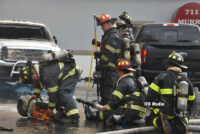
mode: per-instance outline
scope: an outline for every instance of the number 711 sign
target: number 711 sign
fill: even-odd
[[[199,15],[199,10],[197,9],[185,9],[185,14],[188,15]]]
[[[200,26],[200,3],[195,2],[191,2],[189,3],[188,3],[179,8],[176,13],[173,19],[173,22],[183,24],[195,24]]]

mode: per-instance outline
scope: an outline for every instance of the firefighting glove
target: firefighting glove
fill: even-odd
[[[97,71],[101,71],[102,70],[102,66],[98,61],[96,64],[95,70]]]
[[[99,52],[94,52],[94,55],[95,59],[99,58],[99,60],[102,54]]]
[[[129,96],[124,98],[124,102],[126,103],[133,102],[133,101],[135,98],[135,97],[131,95]]]
[[[92,45],[95,45],[95,39],[92,39]],[[101,43],[100,41],[97,41],[97,46],[99,47]]]

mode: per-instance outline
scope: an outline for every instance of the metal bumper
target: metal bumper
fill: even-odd
[[[10,74],[10,78],[11,78],[15,75],[21,74],[20,73],[20,71],[22,67],[26,65],[27,61],[16,61],[18,62],[14,63]],[[32,61],[33,64],[37,64],[39,62],[37,61]]]

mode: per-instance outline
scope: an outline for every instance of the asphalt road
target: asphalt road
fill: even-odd
[[[84,109],[83,108],[82,104],[78,103],[77,103],[79,110],[81,118],[80,119],[79,127],[70,127],[49,121],[31,120],[20,116],[17,112],[16,104],[13,100],[11,104],[9,100],[8,102],[0,104],[0,126],[3,127],[8,128],[12,128],[13,130],[12,132],[6,131],[2,131],[0,127],[0,134],[92,134],[106,131],[113,130],[112,128],[108,128],[104,126],[102,122],[93,122],[85,121]],[[88,91],[88,98],[89,100],[93,100],[97,99],[96,96],[96,90],[92,87],[89,91],[87,88],[87,83],[81,83],[77,84],[75,96],[78,98],[80,97],[86,100],[86,95]],[[195,134],[200,133],[200,132],[188,132],[191,134]]]

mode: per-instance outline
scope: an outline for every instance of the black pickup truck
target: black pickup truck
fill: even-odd
[[[135,43],[138,43],[140,47],[141,51],[142,65],[141,64],[142,74],[147,78],[148,82],[152,82],[155,76],[159,73],[165,70],[166,70],[166,64],[165,60],[171,52],[171,51],[184,52],[188,55],[184,57],[185,61],[184,64],[188,66],[188,70],[186,70],[188,76],[195,86],[196,86],[200,87],[200,31],[199,27],[195,25],[185,24],[143,24],[137,32],[135,36]]]

